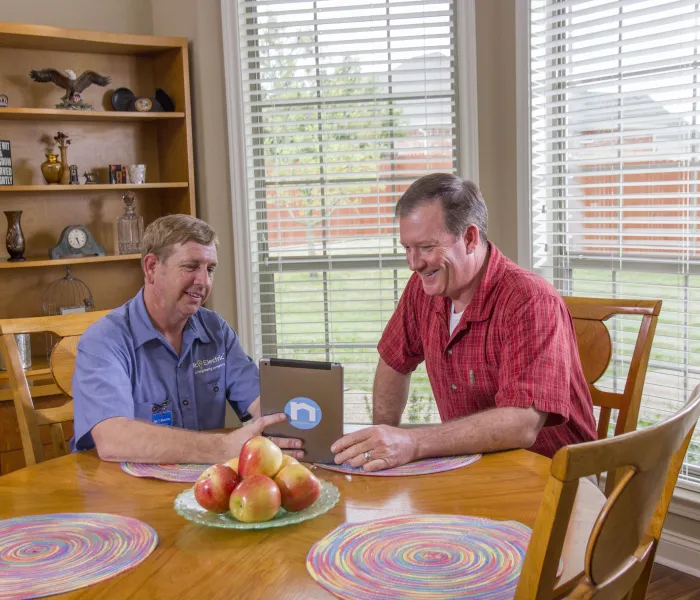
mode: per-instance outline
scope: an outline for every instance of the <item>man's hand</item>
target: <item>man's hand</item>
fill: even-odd
[[[244,426],[228,434],[230,443],[231,453],[231,458],[238,456],[243,445],[250,438],[263,435],[264,428],[286,420],[287,416],[283,413],[278,413],[258,418]],[[282,449],[284,453],[289,455],[297,459],[303,459],[304,454],[304,450],[294,450],[302,447],[302,441],[294,438],[288,438],[270,437],[271,440]]]
[[[366,471],[377,471],[406,464],[416,459],[417,455],[417,449],[410,430],[384,425],[376,425],[354,432],[342,437],[331,446],[331,451],[336,454],[335,459],[336,464],[347,463],[354,467],[361,467]]]

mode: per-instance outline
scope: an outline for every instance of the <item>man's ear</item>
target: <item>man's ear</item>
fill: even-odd
[[[463,234],[463,238],[466,250],[468,254],[472,253],[476,250],[479,245],[480,241],[480,237],[479,230],[477,226],[472,224],[467,227]]]
[[[157,256],[152,253],[148,253],[143,259],[143,267],[145,279],[146,283],[150,284],[154,284],[155,274],[155,270],[160,262]]]

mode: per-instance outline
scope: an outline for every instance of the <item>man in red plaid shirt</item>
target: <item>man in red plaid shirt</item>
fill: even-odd
[[[551,284],[507,259],[487,238],[487,209],[476,185],[451,174],[432,174],[415,181],[399,200],[396,209],[402,243],[412,275],[377,347],[380,355],[373,390],[373,426],[344,436],[332,445],[336,461],[374,472],[424,458],[525,448],[550,457],[562,446],[597,439],[591,397],[582,371],[572,320],[563,300]],[[411,374],[424,360],[442,424],[410,429],[398,427],[407,401]]]

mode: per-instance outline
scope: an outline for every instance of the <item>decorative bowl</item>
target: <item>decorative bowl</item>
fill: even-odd
[[[336,505],[340,496],[338,489],[330,482],[322,481],[322,489],[320,497],[312,506],[297,512],[289,512],[281,508],[275,516],[269,521],[253,523],[247,523],[239,521],[232,516],[230,512],[222,513],[216,513],[208,511],[200,506],[195,500],[193,488],[189,488],[178,495],[174,503],[175,511],[186,519],[200,524],[212,527],[235,529],[262,529],[285,526],[302,522],[316,517],[328,511]]]

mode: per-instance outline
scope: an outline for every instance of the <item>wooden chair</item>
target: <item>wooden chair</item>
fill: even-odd
[[[661,424],[611,438],[564,447],[554,455],[549,479],[527,551],[514,600],[540,600],[552,598],[559,561],[580,478],[603,472],[623,471],[596,520],[587,545],[584,576],[568,590],[560,590],[557,596],[575,599],[613,599],[644,600],[662,528],[682,464],[700,413],[700,385],[693,392],[685,408]]]
[[[612,408],[618,410],[617,419],[614,436],[636,430],[645,377],[654,335],[662,304],[662,300],[622,300],[578,297],[569,296],[564,298],[574,322],[581,361],[585,378],[588,384],[594,405],[600,407],[600,415],[598,423],[598,439],[607,438]],[[612,342],[608,329],[603,322],[616,315],[642,315],[642,320],[623,393],[604,392],[594,386],[608,368],[612,355]]]
[[[73,406],[70,400],[60,407],[41,409],[35,409],[26,376],[22,366],[14,334],[50,332],[62,338],[52,351],[50,362],[51,370],[57,385],[68,397],[72,399],[72,389],[71,382],[79,337],[89,326],[108,313],[109,310],[66,315],[0,320],[0,347],[7,367],[14,405],[17,417],[25,460],[27,466],[42,462],[45,458],[41,440],[39,426],[50,425],[52,443],[56,456],[64,455],[68,452],[61,424],[73,420]]]

